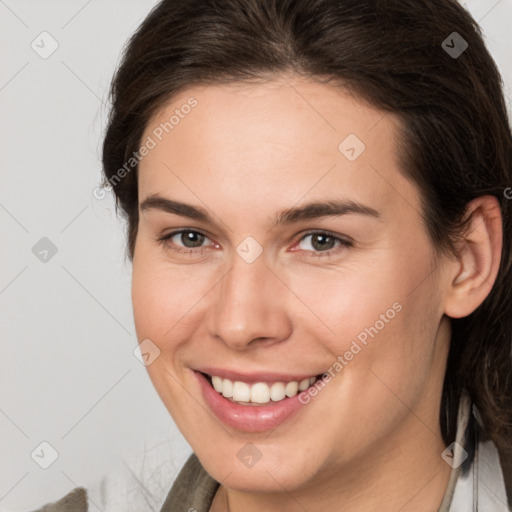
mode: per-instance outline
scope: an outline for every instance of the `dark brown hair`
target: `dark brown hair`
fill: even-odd
[[[192,85],[263,79],[288,72],[345,87],[377,108],[396,114],[402,121],[401,171],[421,190],[423,219],[437,251],[452,251],[464,227],[463,219],[467,203],[476,197],[489,194],[497,197],[502,210],[504,238],[499,272],[495,284],[485,301],[468,317],[451,320],[452,336],[440,413],[441,430],[446,445],[455,439],[457,406],[462,389],[467,388],[480,411],[486,430],[502,452],[512,449],[512,202],[505,193],[512,185],[512,140],[499,72],[485,46],[477,22],[454,0],[164,0],[154,8],[128,43],[112,84],[110,116],[103,147],[104,176],[114,188],[116,200],[128,222],[128,253],[132,259],[138,226],[137,164],[126,172],[126,163],[138,149],[149,119],[173,96]],[[463,39],[469,46],[458,56],[447,50],[461,47]],[[125,165],[121,180],[118,172]]]

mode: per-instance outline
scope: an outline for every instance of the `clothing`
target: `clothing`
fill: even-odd
[[[456,443],[463,447],[468,456],[457,468],[452,469],[447,490],[438,512],[508,512],[512,510],[512,496],[507,496],[505,485],[505,476],[500,461],[498,452],[492,440],[482,441],[483,427],[478,410],[471,400],[468,394],[463,393],[459,407],[456,437]],[[511,474],[507,474],[508,483],[510,488]]]
[[[507,497],[504,474],[497,449],[491,440],[481,441],[483,430],[478,409],[472,403],[468,394],[463,393],[459,406],[456,437],[453,455],[444,459],[451,461],[452,469],[447,489],[438,512],[512,512],[512,496]],[[188,459],[175,480],[165,500],[160,512],[208,512],[219,485],[204,469],[196,455],[192,454]],[[87,494],[84,488],[76,488],[56,503],[48,504],[34,512],[88,512]],[[512,474],[507,473],[506,478],[510,489]],[[466,453],[468,457],[462,462]]]

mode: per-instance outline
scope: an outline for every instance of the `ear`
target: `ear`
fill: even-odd
[[[470,218],[469,225],[464,238],[457,245],[458,258],[451,265],[448,289],[445,299],[445,314],[450,317],[457,318],[468,316],[483,302],[493,287],[500,265],[503,239],[501,210],[497,198],[486,194],[473,200],[466,207],[465,219]]]

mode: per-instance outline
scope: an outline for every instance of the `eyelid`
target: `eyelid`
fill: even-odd
[[[323,234],[339,243],[338,245],[332,248],[323,251],[307,250],[303,250],[300,252],[305,252],[309,257],[320,258],[324,257],[327,258],[335,257],[339,252],[353,246],[354,244],[353,240],[349,237],[334,233],[328,230],[318,229],[313,229],[300,233],[297,240],[294,244],[294,247],[307,237],[312,235]]]
[[[194,228],[181,228],[162,235],[156,237],[156,241],[166,246],[170,246],[171,244],[170,239],[177,235],[190,232],[198,234],[204,237],[209,240],[214,244],[219,245],[211,239],[210,236],[201,230]],[[202,246],[193,248],[189,248],[184,246],[178,246],[182,251],[188,251],[186,252],[201,250],[208,248],[208,246]],[[180,252],[180,250],[176,250],[176,252]]]
[[[300,241],[305,237],[310,235],[319,234],[324,234],[330,237],[341,241],[347,243],[353,243],[353,240],[349,237],[345,235],[338,234],[326,229],[313,229],[298,234],[298,240]]]

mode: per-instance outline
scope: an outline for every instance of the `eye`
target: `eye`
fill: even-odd
[[[330,257],[332,253],[344,248],[353,246],[353,242],[335,235],[329,232],[321,231],[312,231],[305,234],[300,240],[298,244],[300,249],[311,253],[310,255],[314,257],[321,257],[325,256]],[[336,246],[339,249],[335,249]]]
[[[185,229],[172,232],[157,239],[157,241],[166,247],[178,253],[187,253],[202,252],[208,245],[204,246],[203,244],[206,240],[210,240],[207,236],[200,232],[195,230]],[[211,241],[210,247],[213,243]]]

